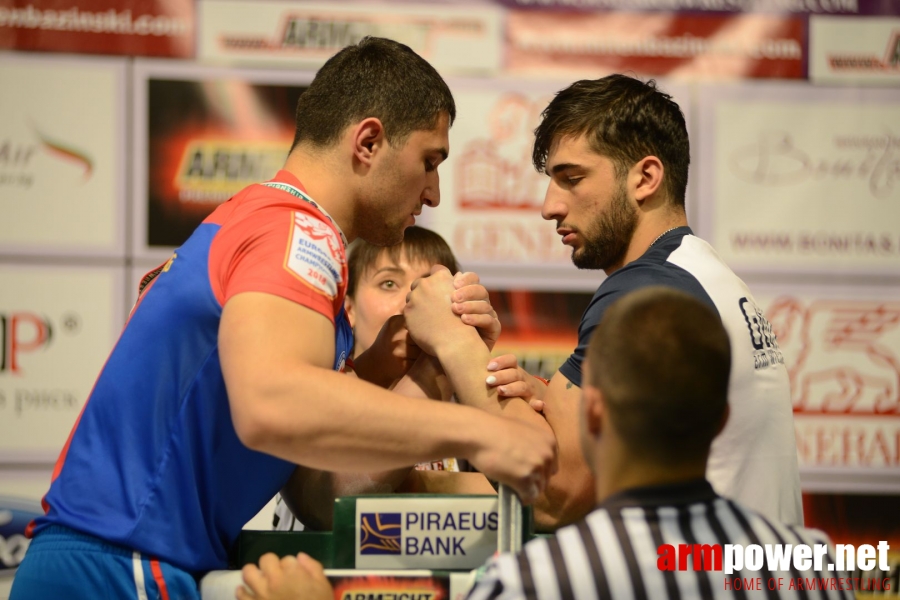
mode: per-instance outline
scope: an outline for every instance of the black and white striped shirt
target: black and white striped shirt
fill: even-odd
[[[531,540],[518,555],[507,554],[492,558],[484,575],[470,593],[469,600],[483,600],[523,598],[543,600],[575,598],[581,600],[627,600],[748,598],[822,600],[853,599],[852,591],[792,589],[791,580],[821,578],[829,582],[836,577],[846,579],[846,573],[799,571],[791,566],[785,571],[767,571],[765,562],[761,571],[743,570],[727,576],[721,571],[693,571],[688,561],[686,570],[660,570],[658,548],[664,544],[720,544],[760,545],[773,544],[829,544],[829,552],[822,564],[834,563],[834,551],[827,536],[821,531],[785,525],[768,519],[716,494],[705,479],[677,484],[634,489],[612,496],[580,522],[560,529],[554,537]],[[746,589],[743,581],[734,586],[737,578],[760,580],[760,590]],[[770,579],[776,589],[768,590]]]

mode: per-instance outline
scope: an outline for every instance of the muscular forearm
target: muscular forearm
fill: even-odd
[[[543,495],[535,503],[535,523],[538,531],[548,531],[576,521],[588,513],[595,506],[594,478],[582,452],[579,430],[580,408],[580,389],[572,384],[558,372],[550,382],[546,391],[544,416],[556,435],[559,469],[550,479]]]
[[[339,472],[370,472],[394,469],[451,456],[464,459],[530,498],[554,466],[550,433],[468,407],[444,402],[428,402],[406,397],[330,369],[336,352],[333,323],[322,314],[279,297],[253,291],[234,295],[223,308],[218,337],[218,351],[234,428],[244,446],[308,468]]]
[[[485,367],[490,359],[490,353],[475,329],[468,328],[438,349],[441,365],[449,378],[458,399],[462,404],[481,409],[493,414],[514,418],[550,429],[541,415],[537,413],[521,398],[500,398],[495,388],[488,387],[484,380],[488,374]]]
[[[293,514],[311,530],[330,530],[332,526],[334,500],[340,496],[382,493],[393,493],[410,481],[418,481],[418,478],[409,479],[417,471],[410,467],[372,473],[336,473],[299,466],[282,490],[282,495]],[[393,390],[405,396],[424,400],[435,399],[440,400],[444,394],[449,398],[449,381],[434,357],[422,354],[406,374],[394,385]],[[361,376],[358,371],[349,376]]]
[[[388,470],[449,456],[470,458],[481,449],[482,442],[490,436],[491,424],[480,419],[473,409],[448,403],[423,402],[419,399],[408,398],[336,372],[310,366],[299,367],[255,383],[250,390],[228,390],[231,396],[246,394],[253,398],[252,402],[232,402],[233,417],[240,439],[250,448],[317,469],[347,472]]]

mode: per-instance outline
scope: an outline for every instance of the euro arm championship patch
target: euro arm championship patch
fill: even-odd
[[[292,230],[285,260],[285,268],[293,275],[319,293],[333,300],[337,295],[339,286],[342,282],[341,242],[334,230],[326,223],[304,212],[294,211],[293,216]]]

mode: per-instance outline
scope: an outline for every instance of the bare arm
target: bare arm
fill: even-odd
[[[405,314],[412,337],[425,351],[438,357],[443,368],[450,380],[460,403],[500,416],[513,418],[549,432],[547,422],[520,398],[499,398],[496,389],[487,385],[485,381],[489,373],[485,367],[491,360],[489,349],[482,340],[477,330],[467,325],[454,315],[451,306],[451,296],[454,291],[452,278],[445,268],[436,266],[431,276],[417,281],[409,298]]]
[[[423,350],[438,356],[461,402],[492,414],[551,430],[556,438],[559,462],[559,470],[549,477],[548,486],[535,503],[536,524],[540,530],[549,530],[576,521],[594,507],[594,489],[593,478],[582,454],[579,429],[580,389],[557,372],[543,394],[543,415],[536,412],[521,398],[498,397],[496,388],[486,385],[487,366],[491,360],[486,345],[477,343],[477,333],[471,328],[467,329],[457,320],[447,318],[447,299],[452,291],[447,282],[448,274],[437,267],[430,277],[418,281],[410,295],[405,314],[411,335]]]
[[[249,447],[309,467],[339,471],[379,470],[399,467],[446,456],[468,454],[477,441],[465,433],[466,415],[456,407],[440,403],[426,403],[394,394],[362,381],[332,371],[334,329],[328,319],[312,310],[276,296],[260,293],[243,293],[233,297],[224,307],[219,332],[219,350],[235,428],[242,442]]]
[[[483,376],[477,377],[479,365],[482,373],[488,357],[484,352],[471,350],[442,355],[442,363],[456,390],[461,402],[502,416],[549,427],[555,436],[557,448],[558,470],[549,477],[544,493],[537,498],[534,507],[535,526],[538,531],[551,531],[581,519],[595,507],[595,489],[593,476],[583,456],[579,432],[580,389],[557,371],[544,392],[543,412],[539,413],[520,398],[497,397],[496,388],[489,388],[485,393]],[[469,389],[469,395],[462,395],[460,389]]]
[[[493,489],[482,475],[474,473],[492,492],[474,492],[469,484],[454,492],[451,484],[441,479],[439,485],[430,483],[430,477],[415,475],[421,472],[408,467],[373,473],[337,473],[298,466],[281,491],[282,497],[290,510],[308,529],[323,531],[332,529],[334,500],[340,496],[391,493],[397,491],[423,493],[492,493]],[[446,385],[446,378],[433,357],[422,355],[394,389],[408,396],[426,399],[438,399],[444,394],[450,395]],[[346,376],[355,377],[356,373],[350,373]]]
[[[550,381],[544,396],[544,416],[557,437],[559,469],[549,480],[543,495],[536,501],[534,509],[536,528],[540,531],[552,530],[578,520],[595,507],[594,479],[583,455],[580,439],[580,388],[572,383],[558,371]]]

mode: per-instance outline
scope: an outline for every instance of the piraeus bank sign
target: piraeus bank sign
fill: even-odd
[[[400,501],[396,498],[358,498],[356,502],[356,535],[355,568],[360,569],[416,568],[433,569],[472,569],[480,566],[497,550],[498,505],[496,497],[479,498],[419,498]]]

